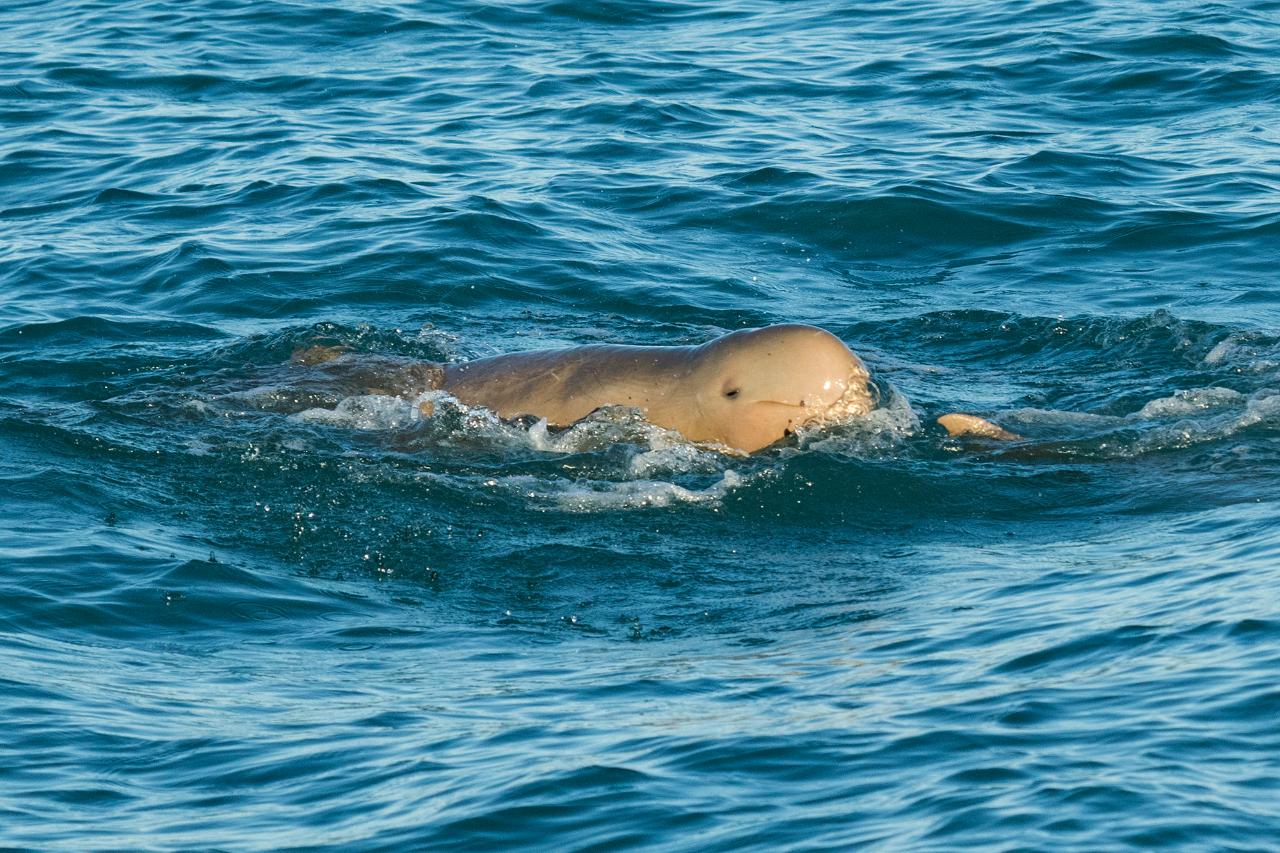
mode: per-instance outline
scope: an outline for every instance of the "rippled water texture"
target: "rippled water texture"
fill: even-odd
[[[47,849],[1041,849],[1273,849],[1280,832],[1280,288],[1280,4],[1273,2],[683,2],[321,3],[272,0],[15,0],[0,9],[0,847]],[[288,360],[298,347],[341,345],[359,355],[457,361],[511,350],[593,342],[697,344],[725,331],[787,320],[821,324],[862,354],[883,390],[883,406],[862,422],[812,431],[749,458],[692,445],[624,410],[605,410],[566,431],[504,422],[435,394],[436,416],[420,418],[415,395],[366,394]],[[991,417],[1025,437],[1011,445],[947,440],[932,419],[955,409]]]

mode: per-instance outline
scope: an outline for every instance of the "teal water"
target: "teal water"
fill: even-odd
[[[20,849],[1079,849],[1273,849],[1280,834],[1280,288],[1280,3],[902,2],[369,2],[20,0],[0,8],[0,847]],[[450,361],[570,343],[695,344],[732,329],[786,321],[815,323],[839,335],[873,368],[885,402],[867,421],[811,433],[749,458],[724,455],[610,411],[560,434],[446,404],[433,420],[414,418],[411,399],[353,395],[286,363],[298,346],[342,343],[360,352]],[[928,424],[952,409],[988,415],[1028,437],[1013,445],[956,444]]]

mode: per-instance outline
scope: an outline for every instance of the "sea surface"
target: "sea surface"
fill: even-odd
[[[0,848],[19,850],[1276,850],[1280,836],[1280,2],[524,0],[399,2],[279,0],[9,0],[0,7]],[[748,458],[689,443],[625,410],[606,410],[567,430],[506,422],[441,398],[429,420],[404,398],[328,385],[289,359],[304,346],[446,362],[577,343],[697,344],[730,330],[788,321],[824,326],[865,358],[882,390],[882,406],[863,421],[809,431]],[[949,440],[932,421],[947,411],[975,412],[1025,436],[1014,443]]]

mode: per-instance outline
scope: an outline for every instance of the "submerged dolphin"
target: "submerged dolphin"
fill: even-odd
[[[390,367],[378,383],[400,392],[442,389],[468,405],[481,406],[508,420],[528,415],[546,419],[551,426],[568,426],[604,406],[624,406],[639,409],[652,424],[679,432],[692,441],[717,443],[751,453],[775,443],[802,426],[865,416],[877,402],[866,366],[839,338],[825,330],[802,324],[784,324],[733,332],[698,346],[587,345],[560,349],[520,352],[456,364],[418,363]],[[991,438],[1014,438],[1012,434],[975,416],[952,414],[938,420],[952,435],[973,434]],[[314,364],[345,358],[338,348],[315,347],[295,353],[295,362]]]

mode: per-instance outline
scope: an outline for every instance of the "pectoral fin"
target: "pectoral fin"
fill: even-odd
[[[974,436],[1005,441],[1019,440],[1023,437],[1015,433],[1010,432],[991,422],[977,416],[960,413],[951,413],[938,418],[937,423],[944,427],[951,437]]]

